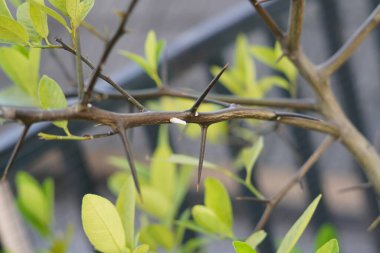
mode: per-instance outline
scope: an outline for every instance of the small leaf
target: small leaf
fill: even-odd
[[[93,246],[98,250],[102,252],[122,253],[125,247],[126,241],[122,223],[115,206],[111,202],[104,198],[93,194],[86,194],[83,199],[82,206],[82,222],[85,233]]]
[[[52,79],[45,75],[41,78],[38,89],[38,95],[41,105],[44,110],[59,109],[63,109],[67,107],[67,102],[64,94],[62,90],[58,84]],[[68,122],[66,121],[54,121],[53,124],[67,131],[67,126]]]
[[[147,62],[152,70],[157,71],[157,63],[158,63],[156,51],[157,45],[157,40],[156,35],[154,31],[150,30],[148,33],[145,43],[145,54]]]
[[[124,183],[120,190],[120,192],[116,203],[116,207],[122,222],[126,237],[126,246],[131,249],[135,248],[134,247],[134,240],[135,206],[135,189],[133,179],[130,175]]]
[[[130,175],[130,173],[128,173],[121,171],[117,171],[113,173],[112,173],[108,179],[107,182],[108,187],[115,196],[118,196],[123,186],[128,179]]]
[[[231,229],[233,225],[233,218],[231,202],[227,191],[223,184],[218,180],[214,178],[208,177],[205,181],[205,206],[211,209],[226,226]]]
[[[185,165],[190,165],[196,167],[198,166],[198,158],[186,155],[180,154],[173,154],[169,157],[168,161],[176,164]],[[212,163],[207,161],[204,161],[203,166],[205,168],[217,169],[218,167],[218,165]]]
[[[38,136],[41,138],[39,139],[48,140],[71,140],[80,141],[91,140],[94,138],[91,136],[80,136],[72,135],[67,131],[69,130],[65,128],[64,131],[65,131],[70,134],[65,136],[48,134],[42,132],[38,133]],[[53,122],[56,123],[58,122]]]
[[[93,7],[94,5],[94,0],[84,0],[80,2],[80,21],[82,22],[86,17]]]
[[[255,232],[247,238],[245,242],[250,245],[253,249],[256,249],[259,244],[266,238],[267,234],[264,230],[260,230],[256,232]]]
[[[281,77],[277,76],[267,76],[269,77],[265,77],[259,80],[258,85],[259,88],[261,93],[261,97],[263,97],[269,90],[275,86],[276,86],[285,90],[289,90],[290,84],[289,86],[289,82],[285,79]]]
[[[171,206],[171,202],[167,198],[161,191],[157,191],[157,189],[147,185],[143,185],[141,188],[141,192],[144,199],[144,200],[143,204],[138,198],[137,201],[138,205],[142,210],[151,215],[159,219],[164,219],[170,212]]]
[[[139,246],[132,252],[135,253],[148,253],[150,248],[149,245],[145,244]]]
[[[262,150],[264,145],[262,136],[258,139],[257,139],[252,147],[243,149],[241,153],[242,160],[243,160],[246,171],[246,177],[245,181],[248,183],[251,183],[252,173],[253,168]]]
[[[48,36],[49,32],[46,13],[40,10],[39,6],[35,5],[35,1],[30,1],[30,17],[32,21],[32,23],[37,33],[42,37],[46,39]],[[39,0],[40,4],[44,6],[44,2],[43,0]]]
[[[289,231],[288,231],[280,245],[279,250],[278,248],[277,253],[290,253],[303,233],[311,219],[316,209],[321,198],[321,195],[317,196],[304,212],[301,216],[293,225]]]
[[[35,6],[37,6],[40,10],[48,15],[54,19],[62,25],[70,32],[71,32],[71,30],[67,24],[65,19],[58,13],[52,9],[35,1],[36,0],[31,0]]]
[[[315,252],[317,253],[339,253],[339,248],[338,241],[336,239],[332,239],[326,243]]]
[[[5,0],[0,0],[0,16],[5,16],[11,19],[13,19],[13,17],[10,11],[9,10],[9,9]]]
[[[196,223],[207,231],[221,235],[229,237],[232,237],[232,233],[231,231],[221,219],[217,216],[213,210],[205,206],[201,205],[195,205],[192,209],[192,215]]]
[[[27,45],[29,42],[29,36],[27,32],[23,26],[14,20],[6,16],[1,16],[0,14],[0,43],[14,44]]]
[[[326,223],[319,227],[315,240],[315,250],[320,248],[323,245],[332,239],[334,239],[338,237],[337,234],[337,232],[334,226],[330,224]]]
[[[237,81],[228,69],[227,71],[225,71],[221,77],[220,76],[219,82],[229,90],[232,94],[237,95],[241,95],[243,92],[243,90],[241,86],[237,85],[239,83],[238,79]],[[218,66],[212,66],[210,70],[212,74],[212,75],[216,76],[220,72],[222,68]]]
[[[149,226],[143,228],[140,234],[140,242],[149,244],[151,243],[156,246],[153,248],[161,247],[165,249],[165,250],[169,250],[173,249],[175,245],[175,241],[173,232],[169,229],[163,225],[159,224],[154,224],[150,225],[147,225]]]
[[[66,16],[68,16],[68,14],[66,8],[66,0],[48,0],[54,8],[58,9],[60,12]]]
[[[45,179],[42,185],[42,189],[45,195],[45,197],[49,211],[49,217],[46,218],[50,220],[50,221],[54,221],[54,192],[55,186],[54,188],[54,183],[53,179],[49,178],[48,178],[46,179]]]
[[[73,28],[74,29],[79,26],[80,22],[80,4],[80,0],[66,0],[66,9],[69,16],[70,17]]]
[[[18,194],[17,199],[17,203],[20,210],[24,217],[42,236],[47,237],[50,233],[50,228],[52,215],[50,212],[52,211],[50,207],[50,200],[48,200],[43,190],[35,179],[26,172],[19,172],[16,176],[16,186]]]
[[[237,38],[236,42],[235,57],[235,67],[234,69],[237,73],[238,78],[242,80],[240,82],[244,84],[246,88],[249,87],[255,83],[256,76],[255,75],[255,67],[254,62],[251,58],[249,54],[249,51],[247,39],[244,35],[240,34]]]
[[[30,2],[26,2],[22,4],[17,8],[17,20],[26,30],[28,34],[30,39],[32,43],[40,44],[41,42],[42,37],[37,33],[33,25],[32,21],[30,17]]]
[[[233,241],[233,243],[232,243],[236,253],[256,253],[256,250],[255,250],[248,244],[244,242],[240,241]]]

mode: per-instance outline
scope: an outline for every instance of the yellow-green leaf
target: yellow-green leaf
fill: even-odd
[[[80,0],[66,0],[66,9],[69,16],[74,29],[79,26],[80,22]]]
[[[250,245],[253,249],[256,249],[259,244],[266,238],[267,234],[264,230],[260,230],[256,232],[255,232],[246,239],[245,242]]]
[[[143,204],[138,198],[137,200],[138,206],[145,212],[159,219],[164,219],[170,212],[171,207],[171,203],[163,193],[157,190],[157,189],[147,185],[143,185],[141,188],[141,192],[143,197]]]
[[[195,205],[192,209],[192,215],[195,222],[201,227],[207,231],[218,234],[223,236],[232,237],[232,231],[226,225],[215,213],[213,210],[205,206],[201,205]]]
[[[33,1],[30,1],[30,17],[32,21],[34,27],[36,31],[41,37],[46,38],[48,37],[49,31],[47,20],[47,16],[45,12],[41,11],[38,5],[34,4],[37,2]],[[42,0],[38,0],[41,5],[44,5],[44,1]]]
[[[290,84],[289,86],[289,82],[285,79],[279,76],[267,76],[269,77],[265,77],[259,80],[258,85],[261,95],[262,98],[269,90],[275,86],[279,87],[286,90],[289,90]]]
[[[29,36],[27,32],[23,26],[11,18],[10,18],[6,16],[0,15],[0,43],[17,44],[23,45],[27,45],[29,42]]]
[[[288,231],[280,245],[280,246],[277,251],[277,253],[290,253],[303,233],[311,219],[316,209],[321,198],[321,195],[317,196],[304,212],[300,217],[293,225],[289,231]]]
[[[80,21],[82,22],[86,17],[93,7],[94,5],[94,0],[84,0],[80,2]]]
[[[37,6],[40,10],[48,15],[64,26],[70,33],[71,31],[71,30],[67,24],[65,19],[58,13],[52,9],[35,1],[36,0],[31,0],[35,6]]]
[[[246,89],[247,88],[252,85],[254,85],[256,77],[255,72],[256,71],[253,59],[252,60],[249,54],[249,49],[247,39],[244,35],[240,34],[237,38],[235,46],[236,47],[235,52],[235,62],[234,71],[236,72],[237,78],[241,80],[241,83],[245,85]]]
[[[155,32],[152,30],[151,29],[148,33],[145,43],[145,54],[147,62],[153,70],[157,71],[157,56],[156,54],[157,40]]]
[[[248,244],[244,242],[240,241],[233,241],[233,243],[232,243],[236,253],[256,253],[256,250],[255,250]]]
[[[5,0],[0,0],[0,14],[1,16],[5,16],[9,18],[13,19],[13,17],[10,11],[9,10],[9,9]]]
[[[139,246],[132,252],[135,253],[148,253],[150,248],[149,245],[145,244]]]
[[[20,23],[26,30],[29,36],[29,38],[32,42],[36,44],[40,44],[42,38],[36,31],[32,23],[32,21],[30,17],[30,2],[26,2],[22,4],[17,8],[17,15],[16,13],[18,23]]]
[[[93,246],[99,251],[109,253],[122,253],[125,247],[126,241],[125,234],[121,220],[115,206],[111,202],[104,198],[93,194],[86,194],[83,199],[82,206],[82,222],[85,233]]]
[[[41,78],[38,89],[38,95],[40,102],[42,108],[46,110],[57,109],[63,109],[67,107],[67,102],[64,94],[62,90],[58,84],[52,79],[45,75]],[[53,124],[65,130],[67,130],[67,121],[57,121],[53,122]]]
[[[131,249],[135,248],[134,247],[134,240],[135,206],[135,188],[132,176],[128,176],[121,188],[117,199],[116,206],[118,212],[122,222],[125,233],[126,239],[126,246]]]
[[[108,187],[115,196],[118,196],[122,187],[128,179],[130,175],[131,174],[123,171],[117,171],[113,173],[112,173],[108,179],[107,182]]]
[[[154,248],[160,247],[164,248],[166,250],[170,250],[174,248],[175,244],[175,240],[173,232],[162,224],[154,224],[144,227],[140,233],[140,242],[148,244],[152,244]]]
[[[339,253],[339,245],[337,240],[336,239],[332,239],[326,243],[317,250],[316,253]]]
[[[208,177],[205,181],[205,206],[211,209],[226,226],[231,230],[233,223],[233,218],[231,202],[227,191],[223,184],[218,180],[214,178]]]
[[[63,14],[67,16],[68,16],[68,14],[66,8],[66,0],[48,0],[51,4],[53,6],[57,9]]]
[[[257,139],[252,147],[243,149],[241,153],[242,160],[243,160],[246,171],[246,177],[245,181],[248,183],[251,183],[252,173],[253,168],[263,148],[264,143],[263,142],[263,138],[261,137]]]

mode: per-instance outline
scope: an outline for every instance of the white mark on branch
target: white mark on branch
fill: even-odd
[[[174,117],[170,119],[170,122],[174,124],[188,125],[187,124],[187,122],[183,120],[182,120]]]

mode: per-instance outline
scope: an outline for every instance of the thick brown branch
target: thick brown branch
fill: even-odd
[[[355,32],[348,40],[333,56],[320,66],[321,71],[327,76],[329,76],[336,72],[348,59],[356,50],[362,43],[376,26],[380,23],[380,3],[371,14],[359,28]]]
[[[289,18],[289,29],[287,42],[288,46],[287,48],[289,52],[295,53],[299,51],[303,24],[304,13],[305,1],[303,0],[292,0],[291,5],[291,10]]]
[[[107,61],[108,58],[112,50],[118,41],[124,33],[124,28],[130,17],[135,7],[138,2],[138,0],[132,0],[131,4],[128,6],[127,10],[124,14],[118,28],[117,29],[115,33],[111,39],[107,44],[105,49],[97,66],[93,73],[89,82],[88,87],[81,102],[82,106],[86,105],[90,99],[98,77]],[[143,108],[139,108],[139,110],[143,111]]]
[[[307,173],[318,160],[335,141],[334,137],[329,136],[325,138],[325,139],[315,151],[304,164],[297,172],[294,176],[275,196],[271,198],[258,224],[255,229],[257,231],[263,229],[267,223],[274,209],[279,203],[288,193],[294,186],[298,184]]]

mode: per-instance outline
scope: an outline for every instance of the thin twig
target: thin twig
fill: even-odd
[[[96,37],[102,41],[106,43],[108,42],[107,38],[93,26],[87,22],[85,21],[84,20],[81,24],[82,28],[83,27],[92,34]]]
[[[80,101],[83,98],[84,94],[84,80],[83,67],[81,57],[81,53],[80,34],[78,30],[79,29],[75,29],[73,33],[74,33],[73,37],[74,47],[76,51],[78,53],[75,58],[76,73],[78,89],[78,97]]]
[[[276,22],[266,10],[261,6],[259,1],[255,0],[249,0],[252,5],[253,5],[257,12],[261,17],[278,41],[282,43],[285,39],[285,35],[284,34]]]
[[[198,169],[197,182],[196,189],[198,193],[199,189],[201,179],[203,163],[205,154],[205,150],[207,135],[208,125],[201,125],[201,136],[200,149],[199,160]]]
[[[22,145],[29,130],[30,126],[31,125],[25,125],[21,135],[13,150],[11,155],[5,168],[2,176],[0,181],[4,181],[7,180],[8,175],[19,151]]]
[[[327,136],[324,140],[320,145],[304,164],[297,172],[291,180],[274,196],[270,200],[262,216],[255,229],[257,231],[263,229],[267,223],[274,209],[279,203],[288,193],[295,185],[297,185],[312,167],[325,152],[334,142],[335,138],[331,136]]]
[[[205,98],[217,82],[224,72],[228,67],[228,64],[226,64],[221,70],[212,80],[204,91],[199,97],[190,110],[191,113],[195,114],[201,104],[204,100]]]
[[[109,56],[112,50],[118,41],[124,33],[124,28],[130,17],[135,7],[138,2],[138,0],[132,0],[131,4],[128,6],[127,10],[124,14],[118,28],[117,29],[114,35],[109,42],[108,42],[99,62],[93,73],[89,82],[88,87],[81,102],[82,106],[86,105],[90,99],[96,83],[96,81],[103,68],[106,63]],[[136,104],[135,103],[136,106],[140,111],[145,110]],[[131,96],[130,101],[133,103],[134,100]]]
[[[323,73],[327,76],[329,76],[336,72],[348,59],[356,50],[358,48],[371,32],[380,22],[380,3],[371,14],[364,22],[346,42],[338,51],[319,67]]]
[[[303,0],[292,0],[291,3],[291,11],[289,17],[289,23],[288,40],[287,42],[288,46],[287,50],[293,54],[299,51],[303,24],[304,13],[305,1]]]
[[[338,192],[342,193],[346,193],[351,191],[362,190],[368,189],[372,187],[372,184],[368,182],[364,183],[363,183],[352,186],[347,187],[339,189]]]

